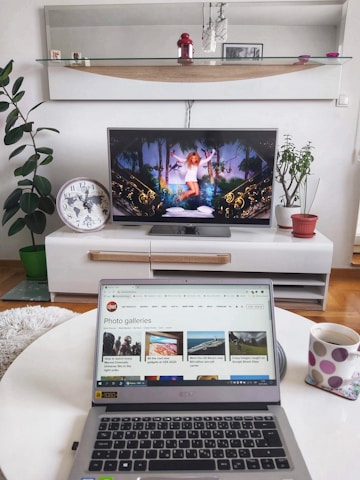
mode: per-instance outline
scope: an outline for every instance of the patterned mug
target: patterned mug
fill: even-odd
[[[355,331],[345,326],[332,323],[321,323],[313,326],[310,332],[309,355],[309,366],[308,373],[316,385],[320,385],[327,388],[334,389],[339,388],[359,378],[358,376],[360,355],[359,349],[360,341],[360,335]]]

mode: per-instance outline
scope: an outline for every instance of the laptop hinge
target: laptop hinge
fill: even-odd
[[[233,410],[237,411],[242,410],[267,410],[269,404],[259,403],[220,403],[212,404],[214,403],[191,404],[178,403],[174,404],[157,404],[145,405],[138,404],[134,405],[130,404],[118,405],[106,405],[106,412],[116,412],[147,411],[165,412],[172,411],[202,411],[206,410],[210,411]],[[276,405],[280,403],[272,403]]]

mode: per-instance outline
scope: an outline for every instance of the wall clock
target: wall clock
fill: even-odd
[[[65,224],[74,230],[80,232],[90,232],[99,230],[103,228],[109,218],[110,206],[110,201],[109,194],[105,187],[97,181],[90,178],[80,177],[67,181],[59,190],[56,203],[59,216]]]

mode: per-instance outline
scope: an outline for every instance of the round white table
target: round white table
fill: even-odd
[[[0,465],[9,480],[66,480],[73,461],[72,443],[79,439],[87,413],[91,405],[91,389],[96,317],[96,309],[76,317],[51,330],[33,343],[18,357],[8,370],[0,383]],[[310,327],[312,322],[298,315],[276,308],[277,337],[287,356],[287,372],[281,384],[282,403],[286,411],[313,480],[358,480],[360,475],[358,461],[360,449],[360,400],[353,401],[342,398],[308,385],[304,381],[307,370],[307,353]]]

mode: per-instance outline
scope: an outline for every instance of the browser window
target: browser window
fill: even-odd
[[[103,285],[100,316],[101,328],[98,349],[102,354],[98,355],[97,368],[97,387],[139,387],[173,385],[207,386],[232,385],[273,385],[275,381],[275,367],[270,306],[269,285],[200,284],[178,285],[159,285]],[[223,320],[226,316],[226,328],[222,328]]]

